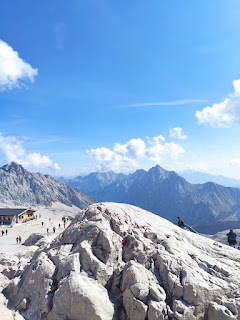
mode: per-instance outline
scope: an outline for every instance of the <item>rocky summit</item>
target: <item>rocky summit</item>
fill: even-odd
[[[39,206],[37,205],[50,206],[55,202],[62,203],[69,206],[73,205],[82,209],[95,201],[87,196],[73,189],[67,185],[55,179],[49,175],[44,175],[40,173],[33,173],[28,171],[21,165],[13,161],[11,164],[0,167],[0,203],[4,205]]]
[[[188,320],[217,320],[240,319],[240,251],[199,235],[183,229],[160,217],[131,205],[111,203],[94,204],[83,210],[59,236],[51,241],[37,240],[32,236],[35,246],[27,247],[36,249],[29,261],[17,256],[14,263],[4,258],[0,263],[3,271],[0,280],[2,291],[0,301],[4,301],[1,311],[8,315],[7,319],[50,320],[147,320],[183,319]]]

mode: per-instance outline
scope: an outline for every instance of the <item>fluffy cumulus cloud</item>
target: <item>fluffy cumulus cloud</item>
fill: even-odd
[[[98,170],[107,171],[107,170],[124,171],[128,171],[133,170],[139,167],[141,160],[150,160],[156,163],[162,164],[170,160],[176,161],[180,154],[184,153],[184,149],[179,145],[173,142],[166,142],[164,137],[160,135],[151,139],[148,136],[146,142],[141,139],[132,139],[124,144],[116,143],[113,148],[113,150],[103,147],[95,149],[87,150],[88,154],[97,160],[98,164]]]
[[[228,97],[223,101],[219,103],[216,103],[209,107],[204,108],[202,111],[196,111],[196,115],[199,124],[204,124],[209,125],[213,127],[224,127],[228,126],[233,123],[240,123],[240,80],[234,80],[233,83],[234,88],[234,92],[228,95]]]
[[[46,168],[59,169],[59,165],[58,164],[53,162],[49,157],[45,155],[41,155],[40,153],[27,153],[23,147],[23,145],[22,147],[23,142],[18,140],[17,138],[9,136],[4,136],[1,132],[0,134],[0,151],[4,156],[7,162],[9,163],[12,161],[14,161],[26,167],[39,168]]]
[[[183,140],[187,139],[187,135],[184,134],[183,129],[179,127],[174,127],[176,128],[173,128],[169,130],[170,136],[170,137],[175,138],[179,140]]]
[[[146,154],[149,159],[160,164],[165,163],[169,160],[177,160],[180,154],[184,153],[184,149],[180,145],[173,142],[165,142],[164,144],[158,143],[154,144],[153,146],[146,150]]]
[[[19,86],[24,84],[26,80],[34,82],[34,77],[38,74],[38,70],[33,68],[30,64],[25,62],[19,57],[18,52],[14,51],[13,48],[6,43],[0,39],[0,90],[11,89],[15,87],[19,87]]]

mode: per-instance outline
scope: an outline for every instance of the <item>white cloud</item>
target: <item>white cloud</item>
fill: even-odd
[[[183,140],[187,139],[187,134],[186,136],[183,132],[183,129],[179,127],[174,127],[176,128],[173,128],[169,130],[170,134],[170,137],[175,138],[179,140]]]
[[[160,164],[166,162],[170,160],[177,160],[180,154],[184,153],[184,149],[180,145],[173,142],[164,142],[159,139],[156,139],[160,137],[155,137],[151,140],[149,140],[149,144],[152,146],[150,148],[146,149],[145,153],[149,160],[151,160]]]
[[[25,62],[19,57],[18,52],[14,51],[8,44],[1,40],[0,41],[0,90],[11,89],[18,87],[23,84],[25,80],[29,80],[34,83],[34,78],[38,73],[37,69],[32,68],[30,64]]]
[[[234,80],[233,85],[235,90],[233,93],[229,94],[227,98],[222,102],[213,104],[211,107],[207,107],[200,111],[196,111],[196,116],[199,124],[207,124],[213,127],[224,127],[228,126],[233,123],[240,123],[240,80]]]
[[[41,168],[48,168],[59,169],[59,167],[58,163],[54,163],[48,156],[44,155],[43,156],[39,153],[27,153],[23,147],[22,144],[23,142],[18,140],[17,138],[11,136],[7,136],[5,137],[1,132],[0,135],[0,153],[2,153],[5,157],[6,160],[9,164],[12,160],[26,167]]]
[[[98,170],[107,171],[107,170],[124,171],[129,171],[140,167],[140,160],[148,160],[153,161],[160,164],[167,162],[170,160],[176,161],[180,154],[184,153],[184,149],[179,145],[173,142],[165,142],[165,138],[161,135],[151,138],[147,137],[147,146],[144,140],[140,139],[132,139],[128,142],[124,144],[116,143],[114,146],[113,150],[108,149],[104,147],[99,148],[95,149],[87,150],[88,154],[97,160],[98,164]]]
[[[141,139],[131,139],[130,141],[123,145],[116,143],[114,147],[114,152],[119,153],[117,154],[122,154],[130,158],[131,158],[135,159],[139,157],[143,157],[145,152],[145,146],[146,148],[145,142]]]
[[[113,151],[104,147],[88,150],[86,152],[98,161],[98,165],[97,169],[103,171],[113,170],[116,171],[127,171],[137,167],[137,163],[136,160]]]
[[[165,141],[165,137],[164,137],[161,135],[155,137],[151,140],[149,137],[145,137],[148,139],[148,143],[151,144],[159,143]]]
[[[232,167],[236,168],[240,168],[240,158],[233,158],[235,159],[231,159],[228,163],[229,166]]]

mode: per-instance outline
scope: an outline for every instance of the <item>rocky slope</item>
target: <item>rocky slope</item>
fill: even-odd
[[[90,197],[78,192],[67,185],[55,179],[49,175],[44,175],[40,173],[31,173],[15,162],[10,163],[12,164],[0,167],[0,204],[8,204],[32,206],[42,205],[49,206],[54,202],[59,202],[70,206],[74,205],[80,208],[83,208],[94,202]]]
[[[239,277],[240,259],[240,251],[182,229],[168,221],[151,213],[129,205],[110,203],[92,204],[80,213],[64,232],[50,243],[42,239],[38,249],[24,269],[10,273],[5,271],[0,279],[0,284],[7,299],[4,311],[13,313],[11,319],[52,320],[108,320],[112,319],[127,320],[165,320],[169,319],[198,320],[217,320],[240,319],[240,281]],[[5,276],[11,274],[10,279]],[[16,265],[21,266],[21,261]]]

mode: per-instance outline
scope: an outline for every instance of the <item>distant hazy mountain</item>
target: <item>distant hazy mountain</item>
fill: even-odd
[[[93,203],[93,199],[73,189],[67,185],[55,179],[49,175],[44,175],[40,173],[31,173],[15,162],[10,163],[12,164],[0,167],[0,204],[9,204],[33,206],[39,205],[50,206],[54,202],[58,201],[67,205],[74,205],[80,208],[83,208],[92,203]]]
[[[236,221],[240,220],[240,189],[234,188],[229,188],[210,182],[203,184],[199,184],[195,185],[188,182],[173,171],[168,171],[158,166],[152,168],[147,172],[143,170],[138,170],[134,173],[127,176],[124,179],[116,181],[106,186],[96,194],[97,201],[110,201],[126,203],[138,206],[168,219],[173,222],[177,222],[177,216],[181,216],[185,222],[191,225],[202,225],[202,230],[204,225],[209,225],[221,220],[228,221]]]
[[[217,176],[208,174],[201,172],[191,170],[187,170],[185,171],[179,172],[179,175],[183,177],[189,182],[195,184],[201,183],[212,182],[225,186],[230,187],[236,187],[240,188],[240,180],[228,178],[224,176],[218,175]]]
[[[72,179],[68,179],[60,176],[59,180],[69,185],[70,187],[75,188],[79,190],[85,194],[87,194],[92,197],[95,198],[97,195],[103,188],[112,183],[119,180],[123,180],[127,176],[122,173],[116,173],[112,171],[108,171],[110,172],[94,172],[82,177],[83,176],[79,176],[77,177]]]

